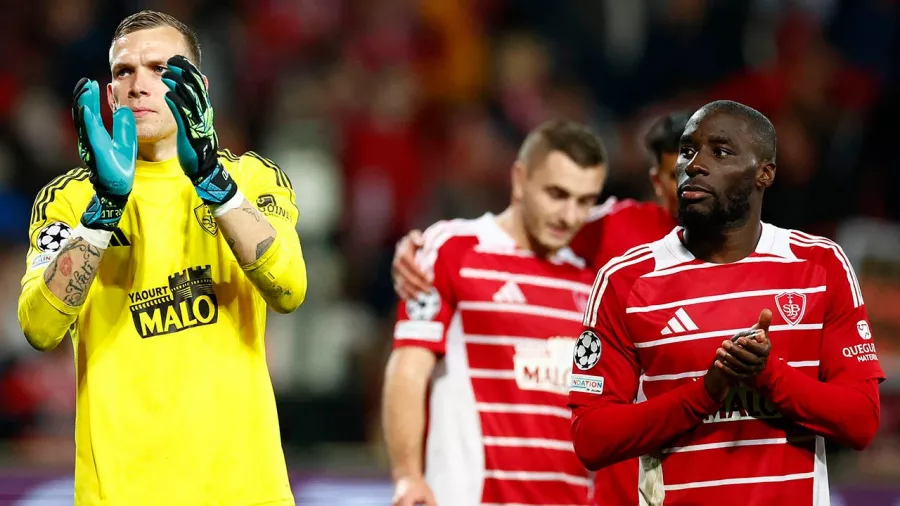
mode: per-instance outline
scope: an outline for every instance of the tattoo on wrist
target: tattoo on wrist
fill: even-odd
[[[257,260],[262,257],[265,253],[271,246],[274,242],[275,238],[273,237],[269,237],[258,243],[255,250],[256,254],[255,260]]]
[[[80,238],[76,238],[68,242],[59,252],[56,258],[47,269],[44,274],[44,280],[48,285],[59,275],[69,278],[65,288],[65,294],[62,298],[65,303],[71,306],[78,306],[84,303],[91,283],[97,271],[97,261],[103,251]]]

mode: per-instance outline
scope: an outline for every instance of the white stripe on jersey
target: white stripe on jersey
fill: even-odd
[[[543,405],[525,404],[484,403],[476,403],[476,409],[481,412],[526,414],[554,416],[568,419],[572,417],[569,409]]]
[[[812,479],[815,473],[812,472],[808,473],[802,473],[777,476],[767,476],[727,479],[706,481],[669,485],[665,485],[663,490],[670,491],[731,485],[757,483],[773,483],[807,479]]]
[[[438,252],[441,247],[448,240],[456,236],[471,234],[474,232],[471,220],[457,219],[440,221],[427,228],[423,234],[423,246],[416,256],[418,266],[425,272],[429,274],[433,274],[434,265],[438,257]]]
[[[489,369],[469,369],[469,375],[471,378],[482,379],[515,379],[515,371],[511,370]]]
[[[797,368],[804,367],[818,367],[821,361],[815,360],[813,361],[802,361],[786,362],[789,366]]]
[[[626,313],[639,313],[648,312],[675,307],[696,304],[751,297],[771,295],[778,295],[785,292],[790,292],[806,294],[825,292],[827,287],[823,285],[815,287],[807,288],[790,288],[780,289],[758,290],[739,292],[735,292],[694,298],[647,306],[629,307],[626,308]]]
[[[689,378],[703,377],[707,373],[706,369],[701,371],[695,371],[673,374],[667,374],[651,376],[643,376],[642,379],[644,382],[665,381],[670,381]]]
[[[596,205],[590,208],[588,216],[585,222],[592,222],[604,217],[609,214],[614,207],[618,202],[617,198],[610,196],[602,204]]]
[[[486,470],[484,478],[501,480],[522,481],[558,481],[573,485],[588,487],[592,485],[592,480],[581,476],[571,475],[566,473],[552,472],[509,471],[495,470]]]
[[[461,310],[526,314],[554,318],[578,322],[582,321],[582,313],[578,312],[558,309],[543,306],[509,303],[500,303],[484,301],[461,301],[456,306]]]
[[[574,451],[572,441],[537,438],[497,437],[484,437],[483,441],[486,446],[512,447],[519,448],[541,448],[555,450],[570,451]]]
[[[481,503],[480,506],[536,506],[532,504],[518,503]],[[574,505],[546,505],[542,503],[538,506],[583,506],[582,504]]]
[[[643,376],[641,378],[644,382],[665,381],[670,381],[689,378],[703,377],[708,371],[706,370],[699,371],[692,371],[680,373],[668,374],[649,376]],[[815,367],[819,366],[819,361],[798,361],[794,362],[787,362],[788,366],[796,368],[809,367]]]
[[[802,263],[807,261],[802,259],[775,257],[747,257],[736,262],[721,264],[712,263],[692,264],[682,265],[668,268],[657,271],[652,271],[641,276],[641,278],[656,277],[660,277],[690,270],[699,269],[711,268],[736,264],[751,263]]]
[[[841,247],[836,243],[825,238],[813,236],[797,231],[791,231],[790,244],[796,246],[809,248],[812,247],[819,247],[831,250],[834,254],[841,264],[847,276],[848,283],[850,287],[854,306],[856,308],[864,304],[862,293],[856,274],[849,260]]]
[[[739,329],[730,329],[726,330],[705,332],[661,339],[639,343],[635,343],[635,348],[645,348],[681,342],[697,340],[718,337],[732,336],[738,332],[748,330],[745,328]],[[808,330],[821,330],[824,324],[818,323],[806,323],[808,324],[788,325],[790,324],[770,326],[769,332]]]
[[[546,339],[542,338],[538,338],[513,336],[501,336],[483,335],[465,334],[464,338],[467,343],[488,345],[509,346],[546,346]]]
[[[677,447],[666,448],[662,449],[662,453],[669,454],[709,450],[714,449],[730,448],[752,446],[774,445],[787,444],[789,440],[788,438],[769,438],[767,439],[737,440]],[[790,438],[790,442],[810,441],[814,440],[816,436],[803,436],[799,437]]]
[[[597,274],[587,305],[588,310],[584,316],[583,324],[588,327],[596,327],[597,318],[602,297],[608,284],[609,277],[617,271],[625,267],[639,263],[655,257],[649,247],[645,245],[641,245],[630,250],[622,256],[609,261]]]
[[[566,280],[533,275],[517,274],[503,271],[489,270],[470,268],[462,268],[459,272],[460,276],[465,278],[491,280],[510,281],[520,284],[530,285],[551,288],[556,288],[570,290],[582,293],[589,294],[591,290],[591,286],[587,284]]]

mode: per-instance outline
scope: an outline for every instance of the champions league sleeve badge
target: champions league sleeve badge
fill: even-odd
[[[580,335],[575,344],[573,360],[577,368],[581,370],[588,370],[598,363],[601,355],[602,347],[601,341],[598,335],[591,330],[586,330]]]

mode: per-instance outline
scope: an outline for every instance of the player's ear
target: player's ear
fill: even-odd
[[[201,74],[204,85],[205,86],[208,91],[209,89],[209,82],[207,77],[205,74]]]
[[[764,161],[758,172],[757,183],[758,186],[763,189],[768,188],[773,184],[776,171],[776,163],[769,161]]]
[[[665,190],[659,176],[659,166],[654,166],[650,169],[649,176],[650,180],[657,198],[664,198]]]
[[[512,198],[513,202],[519,201],[523,198],[524,192],[524,186],[528,175],[527,173],[528,169],[522,161],[518,160],[513,165],[511,169],[511,176]]]
[[[116,100],[113,93],[113,87],[112,83],[108,83],[106,88],[107,96],[107,101],[111,111],[115,112],[118,107]]]

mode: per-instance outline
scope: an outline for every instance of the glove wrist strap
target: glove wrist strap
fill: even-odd
[[[212,214],[215,218],[219,218],[228,212],[232,210],[240,208],[246,198],[239,189],[235,192],[234,196],[222,204],[217,206],[213,205],[210,206]]]
[[[108,246],[112,236],[112,232],[107,230],[93,229],[87,227],[82,224],[78,224],[75,228],[69,239],[82,238],[88,243],[100,249],[106,249]]]

